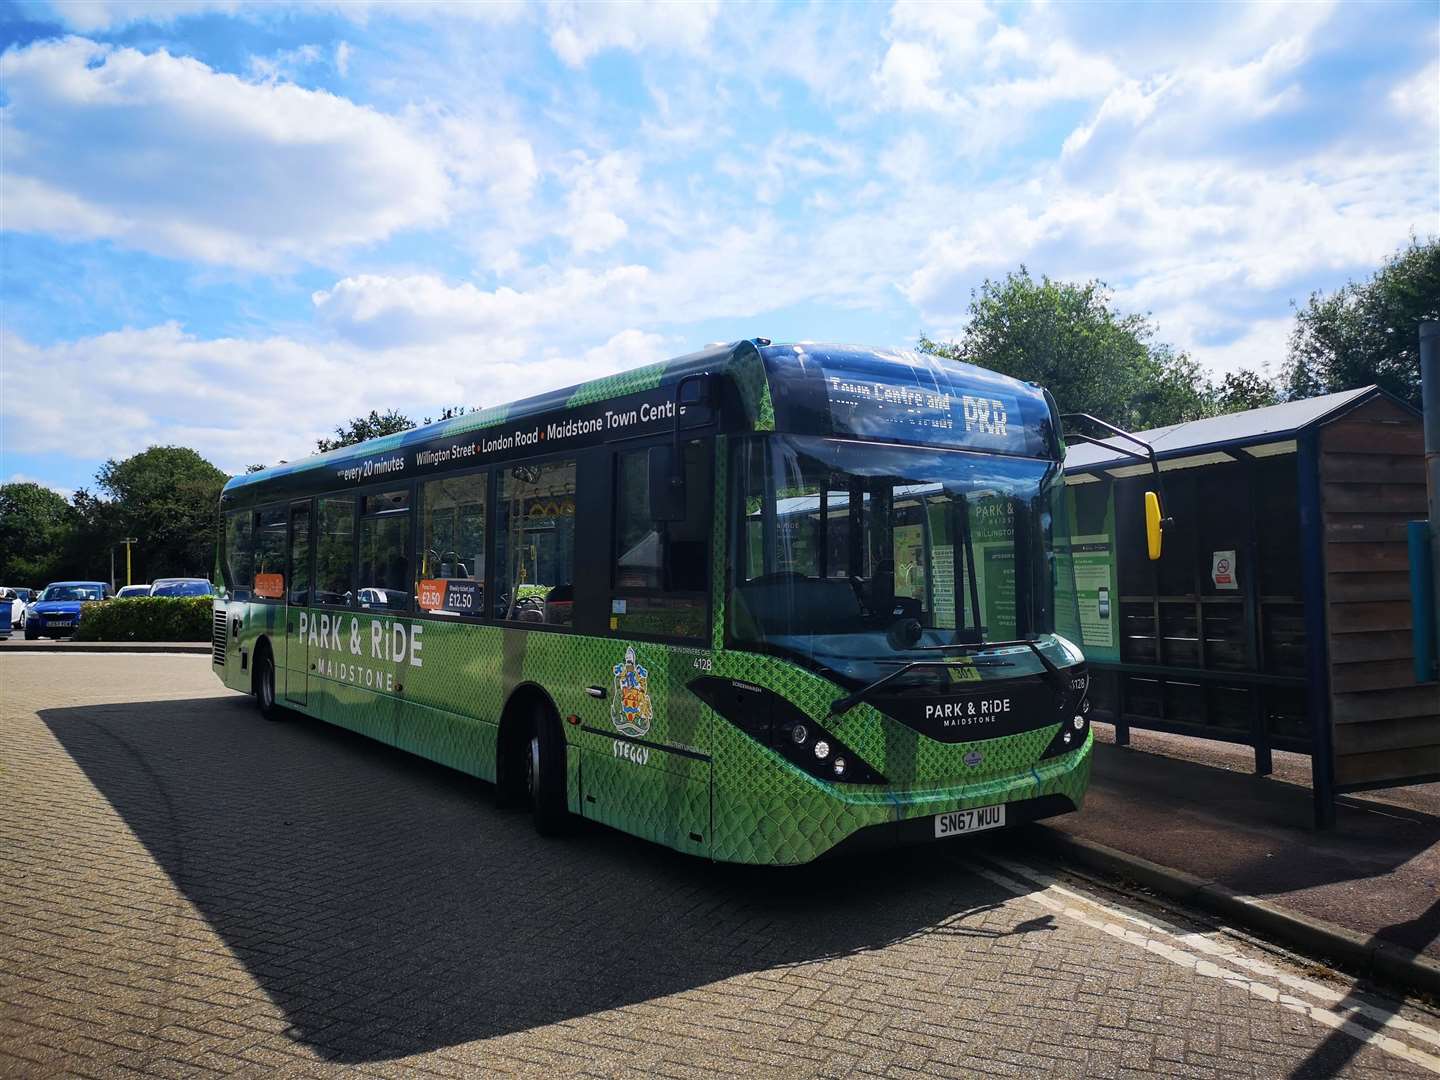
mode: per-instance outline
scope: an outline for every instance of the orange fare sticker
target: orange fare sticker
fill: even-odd
[[[422,580],[419,585],[419,604],[422,610],[444,610],[446,586],[446,580]]]
[[[283,575],[278,573],[261,573],[255,575],[254,584],[254,592],[256,596],[264,598],[279,599],[284,597],[285,592]]]

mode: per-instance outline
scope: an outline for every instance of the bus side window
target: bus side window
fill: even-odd
[[[421,486],[421,550],[417,553],[419,586],[418,605],[421,611],[436,614],[480,616],[485,612],[483,590],[485,568],[486,502],[489,473],[483,472],[426,481]]]
[[[238,600],[248,599],[253,580],[253,514],[249,509],[229,511],[225,516],[225,564],[226,584],[234,598]]]
[[[356,499],[350,495],[321,496],[318,503],[315,570],[315,601],[320,604],[336,606],[349,606],[353,598],[355,518]]]
[[[511,621],[569,626],[573,624],[576,482],[575,458],[539,463],[519,463],[506,467],[499,476],[497,518],[494,616]]]
[[[409,568],[410,515],[409,510],[410,492],[408,488],[363,496],[361,503],[359,542],[359,588],[356,595],[361,607],[367,610],[408,610],[410,600],[411,578]]]
[[[709,442],[694,440],[683,445],[685,477],[685,517],[677,521],[655,521],[649,512],[649,450],[620,451],[615,458],[615,528],[612,571],[611,629],[620,632],[703,639],[706,629],[709,575],[711,502],[713,498]]]
[[[253,570],[254,597],[276,600],[284,600],[287,553],[287,535],[288,521],[286,508],[282,507],[266,507],[255,513]]]

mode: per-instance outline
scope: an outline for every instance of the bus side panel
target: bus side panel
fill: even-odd
[[[505,697],[501,683],[500,645],[502,629],[438,620],[410,620],[411,650],[399,668],[404,689],[394,737],[395,746],[489,781],[495,781],[498,728]]]
[[[571,758],[578,758],[581,788],[578,810],[587,817],[692,854],[708,855],[710,840],[710,719],[708,710],[685,685],[697,672],[697,659],[709,653],[651,642],[548,633],[507,631],[514,636],[504,646],[506,668],[549,690],[562,717],[578,719],[564,725]]]

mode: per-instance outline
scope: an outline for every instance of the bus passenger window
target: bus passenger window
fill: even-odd
[[[225,560],[226,584],[232,594],[238,599],[248,599],[253,580],[253,514],[250,510],[229,511],[225,516]]]
[[[253,576],[255,598],[283,600],[285,596],[285,581],[287,553],[287,515],[284,507],[273,507],[260,510],[255,514]]]
[[[359,586],[356,596],[360,606],[367,610],[408,610],[411,586],[409,569],[408,544],[410,530],[409,489],[364,496],[361,503],[359,542]]]
[[[534,464],[519,464],[507,467],[500,475],[497,513],[495,595],[492,611],[496,617],[513,621],[569,626],[573,621],[576,470],[575,459]]]
[[[315,579],[315,596],[317,604],[349,606],[353,598],[354,558],[354,529],[355,497],[350,495],[320,497],[317,525]]]
[[[649,511],[649,450],[622,451],[616,455],[615,530],[612,573],[611,629],[621,633],[702,639],[706,629],[710,550],[710,504],[713,497],[709,444],[696,440],[683,446],[685,477],[685,518],[678,521],[653,521]]]
[[[430,480],[421,487],[422,540],[420,554],[418,608],[431,614],[480,615],[484,613],[483,588],[485,565],[485,537],[488,472]]]

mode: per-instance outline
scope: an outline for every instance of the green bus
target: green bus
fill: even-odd
[[[935,356],[756,338],[719,347],[232,479],[222,491],[220,561],[226,589],[214,608],[213,668],[227,687],[253,694],[267,719],[293,711],[339,725],[494,783],[505,803],[529,803],[541,834],[559,832],[577,815],[713,861],[796,865],[838,850],[944,840],[1079,809],[1088,780],[1092,741],[1068,539],[1060,419],[1052,397],[1040,387]]]

